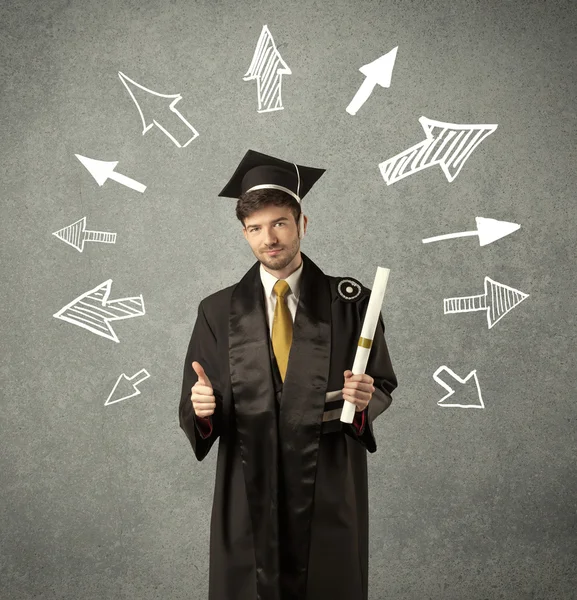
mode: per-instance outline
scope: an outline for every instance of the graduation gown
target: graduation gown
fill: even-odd
[[[264,295],[258,260],[239,282],[201,300],[185,361],[178,420],[200,462],[219,438],[210,534],[209,600],[368,600],[368,508],[367,453],[377,450],[372,423],[390,405],[397,383],[384,336],[384,323],[380,315],[366,371],[374,380],[375,391],[365,411],[363,430],[340,422],[345,369],[351,369],[371,291],[354,279],[327,276],[302,252],[303,268],[286,378],[283,385],[271,348]],[[216,403],[209,436],[204,437],[191,402],[191,388],[198,380],[191,363],[195,360],[202,365],[213,386]]]

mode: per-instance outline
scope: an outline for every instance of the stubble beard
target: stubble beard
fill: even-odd
[[[299,243],[297,239],[290,247],[284,246],[281,253],[276,256],[271,256],[267,254],[266,250],[262,251],[257,257],[264,266],[270,270],[276,271],[284,269],[295,257],[299,249]]]

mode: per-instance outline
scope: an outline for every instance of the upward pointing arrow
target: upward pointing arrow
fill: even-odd
[[[469,156],[485,138],[496,130],[498,124],[457,124],[437,121],[421,116],[419,120],[425,132],[426,139],[379,164],[379,168],[386,183],[390,185],[408,176],[433,165],[440,165],[448,181],[452,182],[457,176]]]
[[[264,24],[249,68],[242,80],[246,81],[257,79],[258,107],[257,112],[261,113],[283,109],[281,96],[282,74],[289,75],[293,73],[279,53],[273,38],[267,26]]]
[[[115,172],[115,168],[119,161],[104,161],[90,158],[74,154],[87,169],[101,187],[109,178],[136,191],[143,193],[147,187],[137,181],[119,173]]]
[[[350,114],[354,116],[368,98],[377,84],[383,87],[389,88],[391,81],[392,73],[396,57],[398,46],[393,49],[393,50],[373,61],[363,66],[358,70],[365,75],[365,79],[350,103],[345,110]]]

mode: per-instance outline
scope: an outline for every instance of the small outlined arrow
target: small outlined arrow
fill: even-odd
[[[118,75],[121,81],[128,91],[134,102],[140,115],[143,128],[142,133],[143,135],[155,125],[172,140],[172,141],[178,148],[185,147],[200,135],[196,130],[174,106],[183,98],[180,94],[162,94],[145,87],[128,77],[123,73],[119,71]],[[177,119],[173,119],[172,115],[168,115],[171,119],[171,124],[165,127],[159,122],[168,120],[166,116],[165,102],[160,110],[152,104],[150,96],[140,94],[140,102],[135,98],[138,93],[138,89],[157,97],[171,99],[173,100],[168,107],[170,111],[176,115]],[[147,114],[153,113],[156,111],[164,110],[163,114],[157,118],[153,118],[147,119],[141,107],[146,102],[149,104]],[[179,142],[175,136],[177,128],[180,136],[184,140],[183,143]],[[174,131],[174,135],[168,129],[168,128]],[[130,82],[131,86],[126,82]]]
[[[449,368],[443,365],[437,369],[433,375],[434,380],[449,392],[436,403],[443,407],[483,408],[484,406],[478,379],[476,374],[476,370],[472,371],[463,379],[458,376]],[[473,404],[469,403],[467,404],[455,402],[449,403],[444,401],[454,395],[456,391],[448,383],[442,380],[439,376],[442,372],[446,372],[450,378],[450,382],[454,385],[455,383],[459,385],[457,396],[460,395],[465,387],[472,387],[473,382],[475,384],[478,397],[478,403]]]
[[[120,375],[108,397],[104,405],[109,405],[141,394],[141,392],[138,388],[138,385],[143,381],[150,377],[150,375],[147,370],[143,368],[131,377],[128,377],[124,372]]]
[[[248,72],[242,77],[245,82],[256,78],[257,82],[258,108],[257,113],[268,112],[283,109],[281,96],[282,74],[291,75],[292,72],[279,53],[268,27],[264,25],[259,38]]]
[[[79,326],[118,343],[119,339],[110,325],[110,322],[144,315],[145,311],[142,295],[114,300],[108,300],[111,290],[112,278],[79,296],[52,316]]]
[[[136,191],[144,193],[146,186],[135,180],[114,171],[118,161],[104,161],[90,158],[74,154],[87,169],[101,187],[109,178]]]
[[[52,234],[81,252],[83,251],[85,242],[116,243],[116,233],[86,230],[86,216],[73,223],[59,230]]]
[[[390,87],[392,73],[396,57],[398,46],[391,51],[368,64],[363,65],[359,70],[366,77],[350,103],[346,108],[346,112],[354,116],[368,98],[377,84],[386,88]]]
[[[472,125],[468,124],[463,125],[432,120],[421,115],[419,120],[425,132],[426,139],[379,164],[379,168],[386,183],[390,185],[406,177],[433,165],[440,165],[450,183],[456,178],[464,164],[472,152],[485,138],[496,130],[497,124]]]
[[[486,276],[484,280],[485,293],[478,295],[462,297],[456,297],[444,299],[444,314],[469,312],[486,310],[488,326],[489,329],[504,316],[530,295],[513,288],[497,282]]]
[[[484,246],[504,237],[520,228],[519,224],[489,218],[475,217],[477,230],[446,234],[423,239],[422,242],[427,243],[460,237],[471,236],[478,236],[480,246]]]

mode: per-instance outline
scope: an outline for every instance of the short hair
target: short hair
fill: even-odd
[[[236,207],[236,216],[245,227],[245,219],[255,212],[270,205],[279,206],[289,206],[297,224],[301,213],[301,207],[299,203],[287,193],[279,190],[268,188],[250,191],[243,194],[239,197]]]

